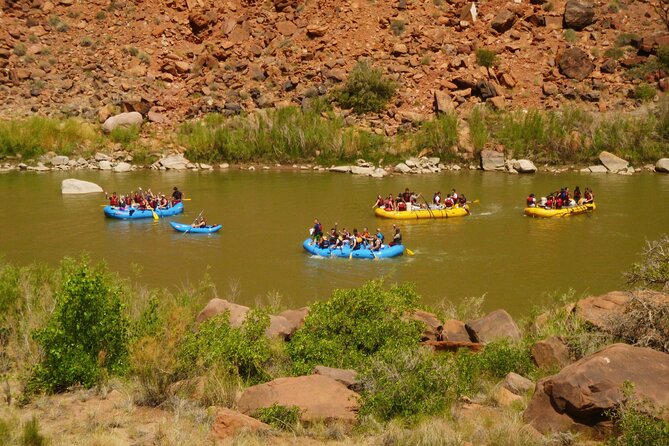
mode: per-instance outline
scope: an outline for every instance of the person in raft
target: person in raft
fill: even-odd
[[[371,209],[377,208],[383,208],[385,204],[385,201],[383,197],[379,194],[377,197],[375,202]]]
[[[105,193],[106,199],[108,199],[112,207],[118,207],[120,203],[120,199],[115,191],[114,191],[110,197],[106,191]]]
[[[183,193],[175,186],[174,188],[173,186],[172,199],[172,204],[174,205],[182,201],[183,197]]]
[[[204,216],[201,216],[197,219],[198,220],[191,225],[194,228],[203,228],[207,226],[206,223]]]
[[[527,197],[526,202],[527,207],[536,207],[537,202],[534,193],[532,193]]]
[[[391,244],[390,242],[389,246],[401,245],[402,243],[402,236],[400,230],[401,229],[394,224],[393,223],[394,233],[393,238]]]

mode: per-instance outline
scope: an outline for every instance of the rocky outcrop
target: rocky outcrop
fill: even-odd
[[[576,316],[582,319],[596,328],[602,330],[606,330],[612,320],[621,315],[626,311],[630,302],[633,298],[660,304],[669,304],[669,295],[660,292],[641,290],[629,292],[614,291],[598,296],[594,296],[583,299],[576,303],[575,312]]]
[[[350,390],[343,384],[334,379],[320,375],[310,375],[297,377],[279,378],[269,382],[247,388],[243,393],[238,403],[239,410],[245,414],[252,414],[260,408],[270,407],[274,404],[285,406],[296,406],[301,410],[300,417],[302,421],[311,421],[320,420],[352,423],[356,421],[359,395]]]
[[[569,0],[566,5],[564,15],[564,28],[568,29],[569,28],[576,30],[581,30],[594,22],[594,8],[593,3],[585,0]]]
[[[655,170],[656,172],[669,173],[669,158],[661,158],[663,159],[659,159],[655,165]]]
[[[75,179],[67,179],[62,181],[61,186],[61,193],[65,195],[68,194],[77,194],[100,193],[104,190],[98,185],[94,183],[86,181]]]
[[[622,390],[624,382],[631,382],[634,386],[634,397],[646,401],[645,407],[664,408],[665,416],[669,416],[669,391],[669,354],[646,348],[635,347],[624,344],[614,344],[578,361],[562,370],[557,374],[537,382],[535,393],[524,414],[525,421],[530,423],[542,433],[568,430],[585,432],[597,435],[611,426],[607,413],[620,405],[624,397]]]
[[[555,369],[559,369],[571,363],[571,357],[569,349],[563,340],[555,335],[546,339],[538,341],[533,345],[531,350],[532,358],[537,367],[547,370]]]
[[[282,312],[277,315],[286,319],[291,325],[291,335],[297,330],[303,326],[306,318],[309,313],[309,307],[303,307],[301,308],[292,310],[286,310]]]
[[[479,319],[468,321],[466,323],[466,328],[472,341],[485,343],[506,338],[513,341],[518,341],[521,337],[520,330],[509,314],[503,308],[492,312]]]
[[[454,342],[470,342],[472,341],[464,323],[461,321],[453,319],[450,319],[443,322],[443,334],[444,340]]]
[[[272,430],[272,427],[264,423],[249,416],[227,408],[219,408],[216,413],[211,429],[211,433],[214,438],[218,440],[222,440],[229,439],[243,432],[255,433]]]
[[[587,53],[575,46],[564,51],[558,56],[557,61],[560,72],[565,76],[569,78],[581,81],[591,74],[595,67],[594,63],[590,59]]]
[[[599,155],[599,159],[603,166],[605,166],[609,172],[616,173],[624,170],[628,168],[629,162],[607,151],[602,151]]]
[[[120,162],[114,166],[112,170],[115,172],[119,173],[124,172],[128,172],[132,170],[132,165],[126,162]]]
[[[130,112],[126,113],[123,113],[110,117],[106,119],[102,126],[103,131],[110,132],[117,128],[122,127],[141,126],[143,122],[143,118],[141,114],[137,112]]]
[[[505,170],[505,162],[504,153],[492,150],[482,150],[480,155],[481,157],[481,168],[485,171]]]
[[[534,386],[534,382],[514,372],[509,372],[501,383],[501,385],[516,394],[521,395],[531,390]]]
[[[359,390],[360,384],[357,378],[357,372],[352,369],[342,369],[323,366],[315,366],[313,373],[331,378],[343,384],[348,388],[355,391]]]

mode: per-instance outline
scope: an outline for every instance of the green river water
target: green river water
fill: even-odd
[[[74,172],[41,174],[12,172],[0,175],[0,189],[9,205],[0,221],[0,257],[20,265],[42,260],[54,264],[64,256],[79,256],[83,251],[95,260],[105,260],[112,269],[129,278],[141,266],[140,278],[151,286],[174,288],[200,281],[207,272],[216,286],[218,296],[249,305],[278,292],[285,306],[294,307],[328,297],[334,288],[358,286],[370,278],[385,278],[388,283],[414,281],[426,304],[435,304],[445,298],[457,302],[466,297],[486,295],[485,309],[504,308],[516,316],[525,315],[534,304],[546,300],[549,294],[574,289],[578,296],[599,293],[623,287],[621,272],[637,259],[644,242],[669,231],[669,175],[643,174],[628,176],[569,173],[522,176],[499,173],[465,172],[377,179],[332,173],[247,171],[224,172],[136,172],[125,174],[98,172]],[[444,195],[453,188],[480,202],[472,208],[473,216],[462,218],[400,222],[406,245],[416,255],[378,261],[313,258],[300,247],[315,216],[321,219],[326,231],[336,220],[341,228],[380,228],[389,237],[394,221],[375,218],[371,208],[376,194],[397,193],[407,187],[429,196],[438,189]],[[109,192],[123,193],[140,187],[168,193],[175,184],[193,201],[187,201],[185,213],[171,219],[188,224],[204,209],[208,223],[222,223],[223,231],[212,236],[175,233],[166,219],[122,221],[105,218],[100,204],[105,204],[103,195],[62,196],[59,183],[68,177],[96,182]],[[532,219],[523,216],[524,199],[529,192],[542,195],[564,186],[593,187],[598,207],[593,214],[553,220]]]

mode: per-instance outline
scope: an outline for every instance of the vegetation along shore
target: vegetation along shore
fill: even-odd
[[[19,266],[4,262],[0,270],[0,327],[3,403],[0,409],[0,441],[6,445],[218,444],[417,444],[446,445],[473,444],[544,445],[553,444],[666,445],[669,437],[668,406],[669,326],[667,235],[645,245],[641,258],[625,275],[630,289],[579,299],[568,292],[516,322],[502,309],[482,314],[483,298],[425,308],[411,284],[391,285],[372,280],[359,288],[335,291],[330,298],[300,309],[285,309],[275,299],[251,309],[220,297],[206,277],[197,285],[170,292],[164,289],[148,289],[138,280],[121,279],[102,264],[94,265],[87,258],[65,259],[57,269],[42,265]]]

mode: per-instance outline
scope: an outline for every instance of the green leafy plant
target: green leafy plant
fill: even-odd
[[[93,46],[93,41],[90,37],[86,36],[87,37],[83,37],[80,42],[80,45],[84,47],[89,47]]]
[[[405,31],[406,25],[404,21],[395,19],[390,21],[390,26],[392,31],[394,35],[398,36],[402,35]]]
[[[15,44],[13,48],[13,50],[14,54],[20,57],[25,55],[27,51],[27,49],[26,45],[20,42],[16,44]]]
[[[478,65],[488,68],[495,66],[497,62],[497,55],[494,51],[483,48],[478,48],[476,51],[476,61]]]
[[[121,126],[115,128],[109,133],[109,137],[112,141],[120,144],[124,146],[127,146],[138,139],[140,131],[139,126],[135,125],[127,127]]]
[[[564,35],[563,36],[565,41],[569,43],[573,43],[577,41],[578,37],[576,31],[570,28],[564,31]]]
[[[647,102],[651,100],[656,96],[657,92],[656,88],[646,83],[641,83],[635,87],[633,93],[634,97],[642,102]]]
[[[604,55],[609,58],[616,60],[621,59],[624,55],[625,53],[623,49],[618,47],[613,47],[606,50],[605,49]]]
[[[647,241],[641,254],[642,260],[633,264],[629,271],[624,274],[628,284],[645,288],[651,288],[660,290],[669,288],[669,236],[665,234],[658,239],[651,241]]]
[[[399,348],[416,345],[419,340],[420,330],[418,322],[406,320],[405,314],[416,307],[418,297],[413,286],[409,284],[384,289],[381,281],[371,281],[356,289],[335,290],[328,301],[314,303],[311,307],[303,327],[294,334],[287,346],[287,351],[293,362],[294,372],[298,374],[310,374],[315,365],[348,368],[354,368],[366,362],[368,357],[388,348]]]
[[[625,382],[622,389],[624,397],[623,404],[607,414],[615,423],[614,435],[606,442],[607,446],[644,446],[648,445],[659,446],[669,446],[669,422],[665,421],[657,412],[652,403],[640,400],[634,396],[634,386],[629,382]]]
[[[56,307],[46,327],[34,332],[34,337],[42,349],[43,357],[39,364],[35,366],[28,380],[27,389],[29,393],[41,390],[49,392],[60,392],[75,384],[80,384],[87,388],[93,386],[106,374],[123,374],[127,368],[129,337],[129,322],[124,312],[124,306],[120,299],[120,289],[111,275],[105,270],[104,266],[92,267],[86,258],[80,261],[68,260],[63,263],[63,277],[61,287],[56,297]]]
[[[393,81],[384,77],[381,71],[372,67],[366,62],[358,62],[352,70],[344,87],[335,93],[335,98],[343,108],[351,108],[356,114],[363,114],[369,112],[377,112],[383,109],[395,92],[396,86]]]
[[[299,407],[295,406],[283,406],[275,403],[269,407],[257,409],[253,416],[259,420],[265,423],[282,430],[294,430],[300,420],[300,415],[301,411]]]
[[[458,131],[458,117],[453,113],[449,114],[443,114],[430,121],[423,122],[420,129],[413,138],[416,150],[421,151],[425,149],[430,149],[435,154],[447,158],[454,158],[457,152],[453,150],[457,143]]]

